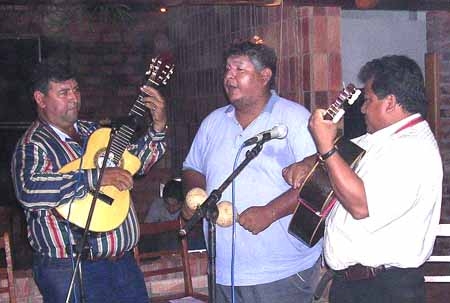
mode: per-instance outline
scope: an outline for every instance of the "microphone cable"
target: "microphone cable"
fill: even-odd
[[[234,275],[235,251],[236,229],[236,215],[235,213],[237,209],[236,210],[235,193],[235,177],[232,181],[232,236],[232,244],[231,267],[231,274],[230,272],[231,280],[231,303],[235,303],[235,294]],[[244,146],[244,144],[242,144],[239,149],[234,162],[233,167],[233,171],[236,169],[240,155]]]
[[[86,137],[83,141],[81,148],[80,157],[80,162],[79,166],[77,170],[78,173],[75,185],[74,195],[71,198],[69,202],[69,206],[67,218],[64,221],[66,225],[67,230],[69,237],[69,251],[70,255],[69,257],[71,261],[72,265],[72,270],[73,272],[77,270],[75,267],[75,261],[73,247],[71,240],[72,238],[75,239],[74,235],[73,235],[69,220],[71,212],[71,208],[73,203],[75,199],[77,189],[77,185],[81,183],[81,179],[83,162],[83,156],[86,151],[87,145],[88,140],[90,135],[96,130],[95,123],[88,128]],[[80,302],[78,297],[78,293],[76,290],[76,282],[73,289],[74,301],[75,303]],[[82,283],[80,283],[79,287],[82,288]],[[80,272],[81,270],[81,263],[80,265]],[[79,278],[82,279],[81,275]],[[76,241],[75,244],[76,246]]]

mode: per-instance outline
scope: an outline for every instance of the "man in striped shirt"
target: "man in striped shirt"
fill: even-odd
[[[113,186],[120,191],[129,190],[133,187],[133,176],[126,170],[119,167],[110,167],[106,168],[100,181],[100,168],[80,169],[65,173],[58,172],[64,165],[79,158],[84,152],[88,137],[100,126],[95,123],[78,119],[81,102],[80,92],[76,76],[67,66],[55,61],[49,61],[37,65],[32,76],[32,86],[33,98],[36,103],[38,116],[17,144],[12,161],[12,173],[16,195],[25,212],[28,229],[28,238],[34,252],[33,259],[33,275],[45,302],[66,302],[76,256],[74,247],[79,243],[84,230],[70,223],[59,215],[55,208],[83,197],[94,190],[99,179],[101,186]],[[148,297],[143,277],[132,255],[131,249],[137,244],[139,237],[138,220],[132,202],[130,209],[123,223],[115,229],[107,232],[89,232],[87,238],[88,248],[83,252],[81,276],[73,289],[70,302],[78,302],[81,293],[85,292],[86,302],[102,302],[107,298],[112,302],[148,302]],[[153,122],[142,136],[127,147],[128,151],[137,156],[142,163],[137,174],[143,174],[162,157],[166,149],[165,137],[166,117],[165,102],[162,96],[152,87],[143,86],[141,90],[146,96],[141,101],[143,106],[150,110]]]

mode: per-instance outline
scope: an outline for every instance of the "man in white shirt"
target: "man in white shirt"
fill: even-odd
[[[324,110],[317,109],[311,117],[309,126],[322,162],[326,167],[337,201],[327,218],[324,241],[324,253],[327,264],[336,273],[330,291],[330,302],[377,302],[425,302],[424,278],[421,266],[431,254],[440,217],[443,172],[441,159],[437,143],[425,119],[427,107],[423,76],[416,62],[405,56],[386,56],[369,62],[360,70],[359,77],[364,84],[365,100],[361,110],[365,118],[368,133],[352,141],[367,151],[353,171],[343,159],[335,146],[337,125],[323,118]],[[288,183],[298,188],[315,159],[311,157],[307,160],[291,165],[283,171],[283,176]]]

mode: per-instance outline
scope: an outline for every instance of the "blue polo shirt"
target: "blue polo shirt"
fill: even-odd
[[[270,129],[276,125],[283,124],[288,127],[288,133],[285,139],[274,139],[266,142],[258,156],[251,161],[235,179],[235,205],[239,214],[251,206],[264,206],[291,187],[283,180],[281,172],[283,168],[316,152],[315,146],[307,127],[310,114],[304,107],[292,101],[280,97],[273,91],[272,95],[262,113],[244,130],[236,119],[234,107],[230,105],[215,110],[204,119],[195,137],[188,155],[183,164],[183,169],[197,171],[205,176],[208,193],[219,187],[232,172],[236,157],[243,142],[261,132]],[[240,286],[261,284],[280,280],[312,266],[317,260],[321,252],[321,240],[316,246],[309,248],[288,233],[288,226],[292,216],[289,215],[273,223],[265,230],[257,235],[252,234],[236,224],[234,271],[234,284]],[[223,228],[217,225],[216,234],[217,243],[216,254],[216,282],[223,285],[231,285],[232,231],[232,227]],[[232,201],[232,185],[223,192],[221,200]],[[245,152],[254,146],[249,146],[241,150],[237,165],[245,159]],[[204,228],[207,237],[207,225],[205,221]]]

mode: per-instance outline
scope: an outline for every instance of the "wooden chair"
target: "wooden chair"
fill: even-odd
[[[425,275],[425,282],[450,283],[450,272],[449,270],[446,274],[434,275]],[[448,254],[444,255],[432,255],[427,261],[427,263],[442,263],[443,266],[445,262],[449,264],[447,265],[450,265],[450,251]],[[439,226],[439,230],[437,236],[440,237],[450,237],[450,224],[440,224]]]
[[[0,280],[7,280],[7,286],[0,287],[0,293],[4,293],[9,292],[9,302],[14,303],[16,302],[15,288],[13,272],[13,266],[11,252],[11,248],[9,234],[8,232],[5,232],[1,238],[0,236],[0,250],[4,250],[5,261],[0,268]],[[3,267],[4,264],[7,267]]]
[[[179,293],[173,293],[165,295],[156,296],[152,293],[151,302],[169,302],[175,299],[181,299],[185,297],[191,297],[196,299],[200,302],[208,302],[208,296],[200,293],[194,292],[190,267],[187,238],[185,237],[177,237],[179,243],[178,248],[169,250],[162,250],[146,252],[140,251],[138,245],[134,250],[134,254],[137,262],[143,272],[145,278],[166,275],[176,273],[182,273],[184,285],[184,291]],[[177,235],[182,225],[181,219],[171,221],[155,223],[140,223],[141,240],[146,236],[155,236],[163,233],[172,232]],[[152,264],[164,265],[164,268],[156,268]]]

